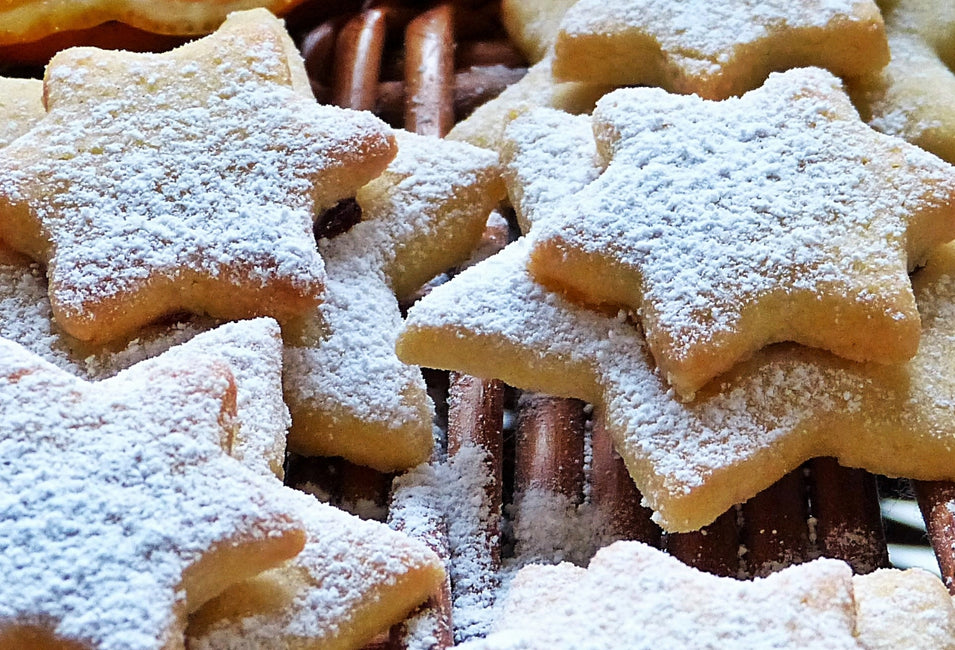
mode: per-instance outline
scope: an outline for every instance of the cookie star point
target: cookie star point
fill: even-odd
[[[948,164],[900,140],[880,135],[861,122],[833,75],[815,68],[773,74],[764,86],[737,99],[714,102],[647,89],[617,91],[603,98],[593,116],[597,148],[609,163],[601,177],[552,209],[553,213],[534,231],[530,269],[543,283],[595,303],[622,305],[640,314],[654,358],[675,388],[688,397],[711,379],[768,343],[789,340],[827,349],[853,360],[898,363],[916,354],[920,324],[907,273],[934,246],[955,236],[955,171]]]
[[[302,313],[320,301],[325,272],[311,233],[313,213],[349,195],[384,169],[397,150],[390,129],[374,116],[317,104],[303,95],[283,26],[265,10],[234,14],[218,32],[165,54],[138,54],[81,48],[64,52],[52,62],[47,74],[48,115],[37,127],[0,154],[0,210],[4,211],[0,235],[14,247],[49,264],[52,302],[63,329],[84,340],[109,340],[167,313],[183,309],[225,318],[271,315],[283,319]]]

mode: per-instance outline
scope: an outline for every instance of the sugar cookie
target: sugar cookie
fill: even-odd
[[[652,361],[640,330],[623,315],[609,316],[580,306],[538,284],[527,271],[528,246],[526,238],[434,290],[411,308],[397,347],[400,359],[423,366],[453,369],[485,377],[497,377],[516,387],[557,395],[577,397],[604,406],[602,417],[635,481],[662,526],[671,531],[694,530],[712,521],[733,504],[747,500],[808,458],[821,455],[837,456],[842,463],[889,475],[954,479],[951,431],[955,430],[955,387],[949,340],[955,317],[955,251],[950,246],[935,253],[929,266],[915,275],[923,328],[920,351],[909,363],[899,366],[857,365],[817,350],[791,345],[768,347],[700,391],[693,403],[681,403]],[[531,233],[546,223],[546,209],[528,209],[530,200],[559,202],[561,187],[571,192],[586,181],[579,168],[594,165],[595,149],[586,149],[586,119],[550,113],[551,123],[528,115],[514,122],[508,132],[527,178],[536,178],[539,185],[525,190],[519,203],[534,224]],[[512,162],[508,162],[505,177],[514,182]],[[558,142],[539,143],[541,134],[548,134]]]
[[[623,305],[640,315],[650,349],[668,381],[686,399],[710,380],[768,343],[791,340],[829,350],[852,360],[898,363],[912,357],[918,346],[919,321],[907,273],[935,246],[955,237],[955,168],[904,141],[877,133],[859,120],[836,78],[820,69],[800,69],[772,75],[764,86],[738,99],[712,102],[653,89],[621,89],[601,98],[593,117],[598,151],[609,164],[599,179],[551,210],[553,214],[532,231],[531,270],[543,283],[590,302]]]
[[[305,522],[306,544],[301,553],[281,566],[267,571],[228,590],[208,603],[190,618],[188,647],[194,650],[236,650],[241,648],[274,649],[317,647],[332,649],[358,648],[402,619],[439,587],[444,578],[444,568],[438,557],[423,544],[374,521],[364,521],[304,494],[295,493],[293,513]]]
[[[581,82],[560,82],[553,79],[552,72],[552,58],[547,57],[530,68],[523,78],[503,91],[499,96],[477,108],[468,118],[455,125],[446,137],[497,151],[501,147],[504,131],[509,121],[519,113],[534,107],[545,106],[559,109],[573,113],[589,113],[598,99],[611,90],[611,86]]]
[[[598,552],[586,570],[568,564],[526,567],[517,575],[505,600],[495,631],[484,640],[464,646],[470,648],[528,648],[551,647],[600,648],[754,648],[829,649],[836,648],[873,650],[883,647],[946,647],[922,644],[952,634],[951,621],[932,619],[930,631],[908,622],[895,631],[903,645],[883,646],[879,639],[866,634],[857,635],[857,605],[873,601],[875,608],[883,605],[881,599],[868,591],[859,590],[847,563],[825,559],[791,567],[762,579],[741,581],[700,572],[653,548],[637,542],[618,542]],[[952,610],[950,599],[942,600],[937,597],[925,603],[925,609],[941,615]],[[939,580],[925,575],[944,591]],[[900,577],[906,574],[887,572]]]
[[[282,343],[277,323],[265,318],[219,325],[210,319],[200,319],[150,327],[138,333],[136,338],[106,346],[86,345],[64,333],[52,318],[44,274],[38,266],[0,246],[0,336],[18,343],[55,365],[82,378],[92,380],[105,379],[134,364],[168,351],[186,357],[197,354],[209,354],[217,356],[227,363],[235,379],[238,429],[230,454],[239,459],[257,459],[263,464],[259,472],[281,475],[288,428],[290,424],[289,415],[282,396]]]
[[[233,433],[235,387],[227,367],[207,357],[154,359],[135,366],[104,382],[90,384],[65,373],[11,342],[0,339],[0,455],[3,465],[17,470],[0,474],[0,642],[15,647],[77,646],[139,648],[181,647],[185,614],[234,583],[295,555],[305,542],[301,525],[288,515],[288,504],[272,479],[259,478],[223,453],[219,445]]]
[[[941,650],[952,650],[955,646],[955,609],[950,595],[940,580],[927,572],[917,569],[903,571],[884,569],[865,575],[853,576],[856,605],[856,632],[863,645],[869,650],[888,650],[898,648],[937,648]]]
[[[331,206],[380,173],[396,152],[392,132],[374,116],[315,104],[300,92],[300,74],[292,70],[284,26],[264,10],[233,14],[217,33],[168,53],[146,55],[78,48],[60,53],[49,65],[45,82],[48,115],[33,129],[0,152],[0,236],[10,245],[49,265],[51,301],[58,322],[69,333],[83,340],[103,341],[122,336],[160,316],[182,308],[227,319],[267,314],[286,319],[313,308],[320,298],[324,274],[311,231],[313,212]]]
[[[559,29],[561,20],[566,12],[577,0],[501,0],[501,20],[510,37],[529,60],[535,63],[544,58],[553,46]]]
[[[806,66],[823,67],[842,77],[855,77],[880,69],[890,60],[881,12],[872,0],[812,0],[795,3],[784,0],[737,0],[715,3],[704,0],[690,0],[674,3],[667,0],[625,0],[611,3],[604,0],[580,0],[565,13],[556,41],[554,71],[556,78],[618,85],[655,85],[680,94],[695,94],[708,99],[724,99],[757,88],[771,72]]]
[[[881,132],[902,137],[951,162],[955,162],[955,76],[949,66],[955,54],[955,7],[950,3],[931,0],[900,0],[883,4],[891,59],[885,68],[849,82],[847,87],[864,120]]]
[[[395,339],[402,322],[397,300],[408,296],[436,274],[464,260],[481,237],[488,214],[504,194],[496,155],[465,144],[398,131],[399,153],[383,175],[359,190],[357,197],[364,219],[342,235],[320,240],[319,247],[327,267],[326,299],[313,316],[285,325],[285,386],[293,422],[289,437],[289,448],[305,455],[343,456],[351,461],[385,471],[408,468],[428,459],[432,446],[432,407],[419,369],[399,362],[394,352]]]

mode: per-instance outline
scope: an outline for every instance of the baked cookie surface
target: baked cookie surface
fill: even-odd
[[[301,549],[304,539],[301,524],[287,514],[288,507],[272,484],[248,471],[223,453],[220,446],[233,434],[235,387],[227,367],[207,357],[157,359],[139,364],[110,380],[89,384],[55,368],[14,343],[2,339],[0,349],[0,410],[4,424],[0,433],[0,456],[5,467],[17,467],[0,475],[0,569],[0,640],[17,647],[38,647],[57,642],[104,648],[181,648],[186,614],[231,584],[291,557]]]
[[[291,69],[284,26],[266,11],[234,14],[219,32],[166,54],[144,55],[77,48],[60,53],[48,68],[45,90],[48,114],[34,129],[0,152],[0,210],[4,215],[0,236],[14,247],[48,264],[53,311],[63,328],[79,339],[101,341],[124,335],[162,315],[183,309],[229,319],[268,314],[282,319],[301,313],[319,302],[325,273],[311,233],[313,212],[333,204],[378,174],[396,152],[390,130],[374,116],[318,105],[299,91],[300,75]]]
[[[772,75],[765,85],[739,99],[714,102],[647,89],[618,90],[601,99],[593,116],[597,151],[608,167],[596,180],[558,204],[532,232],[531,272],[543,283],[591,304],[621,305],[640,316],[653,357],[675,389],[689,399],[704,384],[768,343],[791,340],[829,350],[852,360],[899,364],[917,351],[919,323],[907,273],[935,246],[955,236],[955,168],[906,142],[879,134],[860,121],[835,76],[818,69],[802,69]]]
[[[883,10],[891,55],[891,60],[883,69],[849,81],[847,87],[863,118],[878,131],[901,137],[920,146],[950,162],[955,162],[955,76],[949,66],[955,54],[955,8],[951,3],[928,0],[900,0],[884,4]]]
[[[0,45],[33,41],[58,32],[80,30],[111,21],[118,21],[145,31],[173,35],[200,35],[215,31],[231,12],[263,7],[278,15],[298,5],[302,0],[169,0],[159,3],[148,0],[6,0],[0,7]]]
[[[285,385],[293,422],[289,437],[289,449],[305,455],[342,456],[353,462],[385,471],[404,470],[428,459],[433,445],[432,406],[419,368],[402,363],[394,354],[395,339],[402,323],[398,299],[404,299],[437,274],[464,260],[481,237],[489,213],[504,194],[496,155],[469,145],[398,131],[399,153],[383,174],[360,189],[355,197],[363,219],[341,235],[320,240],[319,249],[326,262],[328,278],[325,301],[312,314],[286,324]]]
[[[952,633],[952,605],[939,580],[931,575],[894,571],[879,572],[878,581],[891,584],[883,595],[861,582],[869,577],[853,576],[847,564],[826,558],[785,569],[768,577],[747,581],[710,575],[691,568],[660,551],[636,542],[618,542],[598,552],[586,569],[567,564],[525,567],[516,577],[500,610],[496,628],[486,639],[465,645],[469,648],[528,648],[551,647],[597,648],[740,648],[848,648],[873,650],[884,647],[881,638],[867,629],[859,630],[859,623],[873,618],[870,612],[860,613],[860,607],[878,607],[893,595],[904,601],[906,590],[916,587],[925,598],[921,606],[900,602],[899,610],[888,618],[899,624],[907,616],[931,612],[924,626],[900,625],[899,637],[906,647],[926,647]],[[934,590],[925,589],[921,582],[933,582]]]
[[[547,221],[546,205],[557,203],[601,172],[587,118],[543,110],[517,119],[510,127],[504,174],[509,184],[528,183],[521,192],[510,191],[522,219],[531,224],[531,234],[432,292],[413,307],[398,341],[398,356],[408,362],[499,378],[518,388],[583,399],[604,407],[598,412],[657,522],[668,531],[692,531],[710,522],[734,504],[749,499],[807,459],[828,454],[846,464],[889,475],[937,479],[950,478],[953,378],[951,355],[952,264],[950,247],[935,252],[929,265],[915,276],[922,331],[920,352],[905,365],[856,364],[823,352],[791,344],[768,347],[700,390],[692,402],[681,401],[653,361],[640,328],[626,313],[606,314],[581,306],[539,284],[527,270],[528,238]]]

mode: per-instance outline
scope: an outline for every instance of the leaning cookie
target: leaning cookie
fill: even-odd
[[[489,213],[504,194],[495,154],[468,145],[399,131],[399,154],[382,175],[358,191],[357,204],[362,220],[343,233],[318,242],[328,273],[325,302],[307,317],[284,324],[285,348],[285,396],[293,416],[288,448],[304,455],[342,456],[355,463],[386,471],[405,469],[427,460],[432,449],[432,408],[419,368],[400,362],[394,352],[395,339],[402,323],[398,300],[407,297],[435,275],[466,259],[482,234]]]
[[[366,521],[275,483],[292,505],[290,512],[305,522],[306,540],[303,550],[288,562],[232,587],[191,615],[188,631],[188,646],[196,650],[242,650],[252,647],[260,649],[321,648],[325,650],[359,648],[375,636],[402,620],[444,582],[444,564],[428,547],[375,521]],[[247,442],[247,448],[265,450],[260,459],[245,452],[241,460],[250,470],[282,463],[283,454],[268,451],[268,440]]]
[[[77,48],[62,53],[49,65],[45,82],[47,114],[33,129],[0,151],[0,239],[48,265],[52,308],[61,326],[77,338],[102,342],[125,335],[163,315],[181,309],[228,319],[265,315],[288,319],[314,307],[320,301],[325,273],[311,233],[314,212],[330,206],[379,174],[396,152],[389,127],[371,115],[318,105],[301,91],[301,74],[295,72],[284,26],[267,11],[234,13],[217,33],[166,54],[146,55]]]

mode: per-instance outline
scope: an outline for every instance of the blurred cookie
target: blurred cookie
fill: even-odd
[[[21,79],[0,77],[0,125],[0,148],[4,147],[27,131],[45,115],[42,99],[42,81],[31,79]]]
[[[554,44],[564,14],[578,0],[501,0],[501,20],[510,37],[530,61],[536,63],[545,57]]]
[[[891,55],[891,60],[885,68],[860,78],[850,80],[847,87],[864,120],[881,132],[901,137],[930,151],[950,162],[955,162],[955,76],[949,66],[955,55],[955,4],[930,0],[899,0],[882,4]]]
[[[888,62],[889,55],[882,15],[873,0],[814,0],[793,3],[786,0],[734,0],[715,3],[704,0],[673,2],[666,0],[625,0],[611,3],[604,0],[580,0],[565,13],[555,45],[554,75],[559,79],[618,85],[652,85],[682,94],[695,94],[707,99],[724,99],[757,88],[771,72],[807,66],[823,67],[841,77],[855,77],[877,70]]]

